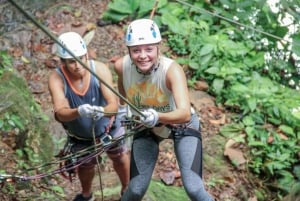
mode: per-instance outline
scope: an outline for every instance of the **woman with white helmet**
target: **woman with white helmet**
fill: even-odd
[[[60,35],[58,39],[61,45],[57,44],[57,53],[61,60],[61,65],[51,73],[48,84],[54,108],[55,117],[57,121],[61,122],[68,135],[68,142],[71,147],[70,151],[74,153],[82,149],[92,146],[94,143],[94,137],[100,140],[107,136],[108,133],[112,137],[117,137],[124,134],[124,128],[121,127],[120,120],[109,115],[117,112],[118,106],[118,100],[114,93],[97,79],[91,72],[93,72],[107,84],[113,86],[112,76],[110,70],[104,63],[88,59],[87,48],[85,43],[80,35],[74,32],[68,32]],[[127,153],[125,143],[121,143],[111,148],[107,151],[107,155],[112,159],[114,168],[120,179],[122,186],[121,193],[126,190],[129,180],[129,157]],[[74,201],[88,201],[93,200],[92,187],[92,183],[95,173],[95,169],[96,159],[94,158],[78,167],[78,175],[82,188],[82,192],[75,197]],[[67,50],[69,50],[89,68],[89,71],[77,61],[73,57]]]
[[[140,109],[143,115],[139,115],[134,111],[130,111],[134,114],[140,116],[140,121],[146,126],[144,130],[134,135],[131,153],[130,178],[130,182],[127,190],[122,197],[121,201],[140,201],[147,191],[158,156],[159,152],[159,142],[167,138],[172,138],[174,142],[174,148],[179,167],[181,172],[181,176],[184,187],[189,197],[193,201],[211,201],[213,199],[205,189],[202,179],[202,148],[199,119],[195,111],[191,108],[186,77],[183,70],[180,65],[173,60],[164,56],[160,52],[160,48],[161,36],[158,27],[154,21],[147,19],[141,19],[133,21],[128,27],[125,38],[129,54],[119,59],[115,63],[115,70],[118,76],[118,88],[120,93],[139,109]],[[120,108],[124,108],[127,106],[121,105]],[[120,104],[125,104],[122,100]]]

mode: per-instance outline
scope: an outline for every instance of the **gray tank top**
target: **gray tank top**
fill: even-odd
[[[126,55],[123,60],[123,84],[128,100],[140,109],[152,108],[160,112],[168,112],[173,110],[176,108],[174,98],[171,92],[166,85],[166,73],[173,61],[170,59],[160,55],[159,63],[159,67],[150,74],[148,75],[144,75],[138,72],[137,71],[135,66],[133,65],[129,55]],[[134,110],[132,113],[136,114]]]
[[[128,100],[141,110],[143,109],[152,108],[160,112],[166,112],[173,111],[176,107],[175,101],[171,91],[167,88],[166,83],[166,75],[167,71],[171,65],[175,61],[171,59],[164,56],[160,56],[159,63],[159,67],[150,74],[148,75],[144,75],[138,72],[137,71],[135,66],[133,65],[129,55],[126,55],[123,60],[123,84]],[[163,127],[157,127],[153,128],[154,133],[158,134],[159,136],[163,137],[165,131],[167,132],[166,135],[170,134],[165,129],[164,125]],[[190,127],[195,121],[197,125],[192,127],[199,127],[199,120],[197,115],[192,115],[191,121],[184,124]],[[191,113],[193,114],[196,112],[191,107]],[[138,115],[135,111],[131,110],[133,114]]]

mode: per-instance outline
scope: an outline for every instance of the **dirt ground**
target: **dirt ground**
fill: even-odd
[[[104,26],[97,24],[99,18],[107,6],[107,0],[100,1],[94,0],[89,1],[79,0],[69,0],[49,5],[44,13],[37,8],[35,10],[35,16],[55,34],[70,30],[76,31],[81,34],[94,34],[91,41],[89,42],[90,56],[103,62],[111,67],[114,59],[125,54],[127,51],[123,41],[123,31],[122,24],[111,24]],[[53,55],[52,42],[43,32],[29,22],[25,17],[18,13],[18,18],[22,25],[12,23],[7,25],[11,27],[6,29],[8,34],[1,38],[1,43],[10,48],[11,54],[15,57],[14,65],[19,72],[25,77],[31,90],[35,97],[37,102],[41,104],[43,111],[50,117],[50,122],[49,127],[52,133],[58,141],[65,136],[64,130],[53,118],[52,106],[47,86],[47,79],[49,74],[55,66],[56,59]],[[226,157],[218,156],[224,160],[218,164],[227,170],[218,173],[214,172],[212,167],[205,163],[203,177],[207,190],[218,200],[227,201],[243,200],[239,189],[242,185],[251,188],[252,184],[246,178],[245,171],[235,169],[226,161]],[[191,99],[193,104],[201,116],[202,130],[202,135],[205,155],[209,156],[210,160],[213,160],[216,153],[216,148],[211,139],[218,134],[220,126],[227,122],[227,113],[221,108],[216,107],[213,97],[202,91],[191,90]],[[153,177],[155,179],[161,179],[161,171],[171,167],[178,173],[178,169],[174,165],[175,157],[172,151],[172,141],[166,140],[161,146],[160,156]],[[118,181],[112,168],[109,160],[105,160],[102,166],[101,181],[96,177],[94,187],[99,192],[101,192],[101,188],[112,187],[118,185]],[[80,190],[79,182],[75,179],[72,183],[61,178],[52,181],[54,185],[60,185],[65,191],[65,200],[71,200]],[[10,16],[8,10],[12,8],[5,0],[1,8],[3,14],[13,22],[14,13]],[[118,193],[105,197],[105,201],[112,201],[120,199]],[[48,187],[37,185],[36,194],[40,193]],[[181,186],[180,178],[174,180],[173,185]],[[226,184],[217,181],[216,178],[222,178]],[[97,200],[101,200],[101,194],[98,192]],[[25,61],[30,59],[30,64]],[[32,195],[33,198],[39,195]],[[244,189],[244,193],[249,191]]]

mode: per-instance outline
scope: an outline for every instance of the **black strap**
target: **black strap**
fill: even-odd
[[[170,130],[171,128],[171,133],[174,139],[175,138],[179,138],[183,136],[193,136],[198,138],[202,141],[200,130],[197,130],[189,127],[183,126],[179,126],[167,125],[165,126],[169,128]]]

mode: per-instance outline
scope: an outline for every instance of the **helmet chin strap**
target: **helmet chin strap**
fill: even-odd
[[[133,65],[135,66],[136,70],[138,73],[143,75],[144,76],[148,76],[155,72],[156,72],[156,71],[159,67],[160,66],[160,62],[159,62],[155,64],[149,69],[150,70],[146,72],[142,72],[134,63]]]
[[[134,65],[136,69],[136,70],[138,73],[143,75],[144,77],[147,76],[151,75],[153,72],[154,74],[159,67],[160,65],[160,56],[159,56],[158,57],[158,62],[157,62],[154,64],[153,65],[149,70],[149,71],[146,72],[142,72],[136,65],[132,63],[132,65]],[[159,54],[159,49],[157,50],[158,56]],[[131,56],[129,52],[130,58]]]

